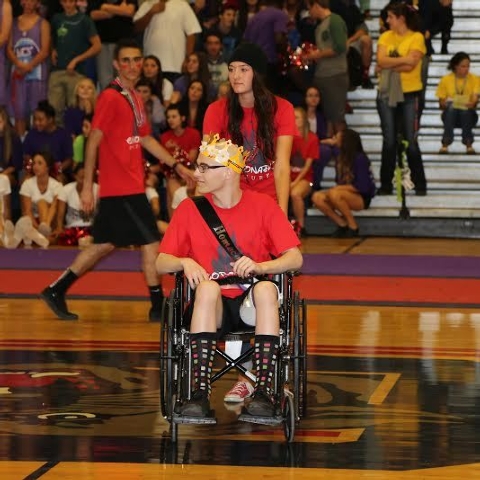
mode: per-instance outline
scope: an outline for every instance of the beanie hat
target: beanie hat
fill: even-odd
[[[252,67],[252,69],[262,75],[265,75],[267,72],[267,63],[268,61],[266,55],[262,49],[256,44],[248,42],[242,42],[233,52],[229,60],[229,64],[236,61],[245,63]]]

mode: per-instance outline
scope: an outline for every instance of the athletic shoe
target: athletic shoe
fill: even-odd
[[[41,222],[38,228],[38,232],[45,237],[47,237],[51,235],[52,231],[51,227],[45,223]]]
[[[185,416],[198,417],[205,417],[209,414],[210,410],[210,405],[207,390],[195,390],[192,394],[191,399],[184,403],[180,408],[180,414]]]
[[[6,249],[14,249],[18,247],[22,240],[21,236],[15,234],[15,228],[13,224],[10,220],[6,220],[4,226],[3,243]]]
[[[339,226],[332,234],[331,236],[334,238],[347,238],[347,233],[349,229],[348,226]]]
[[[240,382],[236,382],[229,392],[227,392],[224,398],[224,402],[237,403],[243,402],[245,398],[251,397],[253,393],[254,389],[252,385],[248,382],[242,381],[238,381]]]
[[[245,405],[245,409],[247,413],[253,416],[266,417],[273,417],[275,412],[275,408],[272,400],[267,394],[264,390],[258,389],[260,390],[255,391],[251,400]]]
[[[149,311],[149,322],[152,322],[157,323],[162,321],[162,312],[151,307]]]
[[[40,297],[49,307],[55,314],[59,319],[66,320],[78,320],[78,315],[68,311],[64,295],[57,293],[52,287],[47,287],[40,293]]]

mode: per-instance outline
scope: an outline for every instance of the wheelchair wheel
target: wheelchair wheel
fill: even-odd
[[[294,348],[293,355],[294,385],[295,415],[297,421],[306,414],[307,402],[307,347],[306,342],[307,338],[306,305],[304,300],[300,299],[299,292],[294,292],[293,305],[293,344]]]
[[[175,366],[172,336],[174,308],[174,292],[172,292],[166,302],[165,311],[165,315],[161,323],[160,340],[160,404],[162,416],[170,423],[172,418],[175,390],[175,374],[174,370]]]
[[[286,441],[289,443],[293,442],[295,433],[296,420],[295,411],[295,403],[293,398],[291,394],[286,394],[284,398],[283,413],[284,420],[283,424],[285,437]]]

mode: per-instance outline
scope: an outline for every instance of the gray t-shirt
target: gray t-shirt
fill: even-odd
[[[315,33],[316,46],[320,49],[332,49],[336,52],[336,56],[324,58],[317,61],[315,73],[315,77],[324,78],[334,76],[344,73],[347,74],[348,70],[346,54],[347,48],[346,44],[347,40],[347,28],[345,23],[339,15],[333,13],[324,19],[316,28]]]

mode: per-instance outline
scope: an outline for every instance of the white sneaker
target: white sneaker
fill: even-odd
[[[21,216],[15,225],[15,231],[14,233],[16,237],[22,239],[20,240],[24,240],[27,232],[31,227],[32,229],[32,221],[30,217],[28,216]]]
[[[6,220],[4,225],[3,242],[5,248],[10,249],[16,249],[22,240],[22,237],[15,234],[15,228],[13,224],[10,220]]]
[[[224,402],[238,403],[243,402],[245,398],[251,397],[255,388],[249,383],[244,381],[236,382],[229,392],[227,392],[224,398]]]
[[[24,243],[27,245],[32,243],[33,242],[42,248],[47,248],[49,245],[49,240],[32,226],[30,229],[28,229],[24,237]]]
[[[51,235],[52,231],[51,227],[45,223],[40,223],[39,227],[38,228],[38,232],[44,236],[47,237]]]

